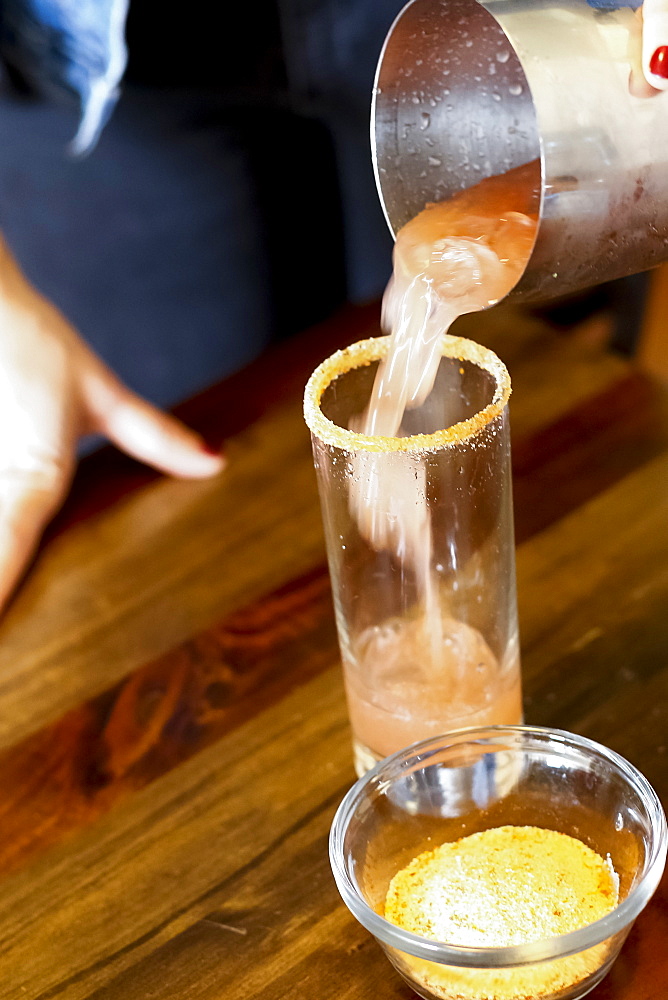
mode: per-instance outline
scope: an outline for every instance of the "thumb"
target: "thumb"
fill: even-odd
[[[219,473],[226,464],[223,456],[210,450],[200,436],[172,416],[158,409],[130,390],[98,359],[94,358],[90,369],[84,380],[84,399],[89,412],[91,431],[101,433],[129,455],[166,473],[183,478],[205,478]]]
[[[643,7],[643,34],[642,57],[643,71],[648,82],[655,88],[659,90],[668,90],[668,0],[645,0]]]

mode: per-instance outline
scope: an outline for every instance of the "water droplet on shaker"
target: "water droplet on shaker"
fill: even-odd
[[[502,98],[501,99],[501,95],[497,92],[493,92],[492,95],[493,100],[500,102]]]
[[[497,62],[502,63],[502,64],[507,62],[510,56],[509,51],[504,49],[496,53],[496,58]]]
[[[420,130],[424,131],[428,129],[431,123],[431,118],[429,114],[424,111],[421,115],[421,121]]]
[[[433,167],[438,167],[442,165],[442,160],[431,155],[428,159],[428,164]]]
[[[420,98],[416,95],[412,97],[412,103],[415,104],[419,104],[420,102]]]
[[[510,95],[514,96],[518,96],[522,94],[523,89],[520,84],[514,84],[509,86],[508,90]]]

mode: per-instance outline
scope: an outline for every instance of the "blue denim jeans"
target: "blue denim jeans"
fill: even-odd
[[[79,102],[81,113],[79,128],[69,147],[74,154],[83,154],[93,147],[117,100],[119,83],[125,69],[127,58],[124,36],[128,0],[3,0],[0,4],[0,56],[34,91],[47,96],[62,96]]]

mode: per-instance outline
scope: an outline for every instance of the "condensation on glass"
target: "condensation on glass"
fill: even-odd
[[[536,160],[541,180],[534,193],[539,223],[534,251],[511,296],[529,301],[547,299],[658,265],[668,258],[668,91],[649,99],[633,97],[629,89],[629,45],[638,23],[632,7],[573,0],[553,4],[542,0],[412,0],[398,16],[387,37],[378,68],[372,108],[372,149],[379,193],[390,228],[395,232],[430,202],[441,201],[487,177]]]

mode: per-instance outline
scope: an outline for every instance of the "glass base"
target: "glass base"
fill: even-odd
[[[353,758],[355,771],[358,777],[363,777],[377,762],[384,758],[353,737]]]
[[[431,768],[428,782],[426,774],[421,777],[421,795],[424,795],[425,785],[429,786],[429,800],[431,808],[440,816],[457,816],[467,803],[475,799],[471,784],[471,775],[458,768]],[[490,755],[481,747],[479,753],[482,770],[477,771],[478,779],[486,785],[493,778],[497,792],[507,796],[516,785],[522,766],[516,755],[500,749]],[[353,736],[353,755],[355,772],[360,779],[384,757]],[[412,781],[408,780],[401,787],[401,794],[404,798],[403,809],[414,810],[407,800],[413,800],[415,791]],[[471,750],[470,764],[475,765],[475,753]]]

